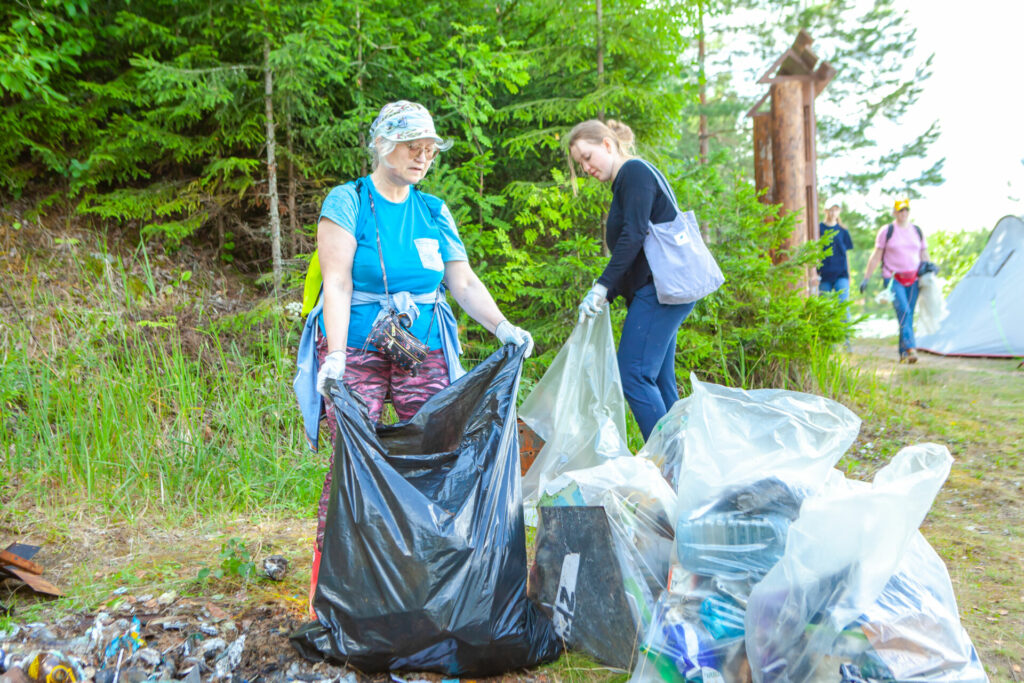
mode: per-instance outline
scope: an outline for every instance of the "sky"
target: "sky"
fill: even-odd
[[[933,76],[924,83],[922,95],[905,120],[905,128],[917,134],[937,118],[942,133],[929,154],[932,161],[945,156],[944,185],[923,189],[923,197],[912,202],[911,219],[927,231],[990,230],[1003,215],[1024,215],[1024,78],[1021,74],[1024,57],[1019,35],[1024,24],[1024,0],[897,0],[896,5],[907,10],[907,21],[917,29],[916,43],[921,54],[934,53]],[[891,138],[891,147],[899,147],[900,131],[886,131],[879,143]]]

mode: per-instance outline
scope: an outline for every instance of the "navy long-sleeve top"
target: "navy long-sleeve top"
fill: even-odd
[[[653,279],[643,248],[643,244],[651,222],[658,223],[668,222],[674,219],[676,212],[670,197],[660,189],[658,181],[651,170],[639,159],[631,159],[622,164],[612,185],[613,196],[606,223],[606,237],[612,256],[597,282],[608,289],[607,300],[612,301],[619,295],[623,296],[629,305],[635,292]]]
[[[819,237],[823,236],[832,231],[832,253],[826,257],[818,268],[819,277],[824,281],[833,282],[842,277],[849,278],[847,251],[853,249],[852,239],[848,230],[839,224],[830,227],[823,222],[819,223]]]

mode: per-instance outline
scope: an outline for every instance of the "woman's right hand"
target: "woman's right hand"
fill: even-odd
[[[327,384],[329,380],[333,380],[337,382],[341,382],[345,372],[346,362],[346,351],[340,350],[329,353],[325,358],[319,370],[317,377],[317,390],[325,399],[330,400]]]
[[[599,314],[602,308],[607,302],[606,298],[607,294],[607,288],[599,284],[595,284],[585,297],[579,306],[580,315],[579,322],[583,322],[584,318],[592,318]]]

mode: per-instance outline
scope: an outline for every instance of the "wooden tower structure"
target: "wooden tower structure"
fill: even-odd
[[[803,212],[804,220],[799,223],[787,242],[787,247],[793,247],[818,238],[818,220],[816,162],[816,124],[814,101],[835,75],[835,69],[826,62],[819,60],[810,49],[813,39],[801,29],[792,45],[775,61],[757,82],[769,85],[769,89],[747,114],[753,121],[755,184],[758,190],[766,190],[762,201],[781,204],[781,213]],[[816,291],[817,274],[811,270],[806,281],[808,292]],[[770,106],[766,112],[763,105],[770,99]]]

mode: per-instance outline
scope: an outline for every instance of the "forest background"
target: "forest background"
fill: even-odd
[[[865,478],[911,439],[942,438],[970,467],[953,470],[957,491],[1006,479],[1006,491],[983,508],[995,529],[1019,506],[1019,429],[991,430],[992,405],[1013,405],[1016,378],[1007,370],[995,402],[990,380],[965,382],[978,396],[947,392],[927,367],[885,383],[869,382],[846,366],[844,309],[831,297],[804,297],[794,285],[825,248],[813,243],[787,254],[782,245],[797,220],[760,201],[751,183],[749,127],[743,115],[753,102],[737,94],[740,68],[706,77],[708,60],[762,59],[765,70],[802,27],[816,39],[814,50],[838,70],[822,97],[843,103],[844,119],[819,119],[819,156],[869,159],[846,175],[823,179],[821,200],[844,193],[909,194],[942,180],[941,163],[905,178],[900,160],[926,157],[936,129],[910,131],[899,149],[879,148],[871,131],[879,120],[899,122],[913,106],[930,71],[930,57],[915,53],[913,32],[890,0],[653,0],[451,0],[419,4],[387,0],[265,2],[0,0],[0,532],[44,538],[58,549],[73,602],[93,608],[116,586],[153,582],[207,595],[185,541],[112,555],[110,549],[139,531],[182,531],[193,542],[225,540],[222,568],[233,558],[235,520],[296,519],[311,527],[326,461],[306,448],[291,386],[300,326],[298,304],[321,201],[331,187],[368,172],[366,130],[382,104],[400,98],[423,102],[455,147],[441,155],[422,187],[448,201],[475,267],[510,319],[533,332],[538,349],[525,367],[521,396],[527,394],[570,334],[580,299],[606,260],[601,229],[610,189],[586,178],[573,184],[561,138],[574,123],[589,117],[615,117],[634,127],[641,153],[665,170],[682,205],[697,211],[727,284],[699,304],[679,333],[677,365],[684,393],[688,373],[730,386],[799,388],[843,400],[865,418],[865,431],[843,466]],[[1020,664],[1021,603],[999,612],[1020,592],[1017,532],[977,536],[958,519],[944,517],[942,556],[961,574],[984,570],[977,583],[964,581],[971,630],[1002,669]],[[986,235],[929,233],[931,254],[953,283],[972,262]],[[492,336],[461,314],[466,365],[472,365],[497,347]],[[887,219],[888,205],[869,213],[844,213],[859,246]],[[305,549],[291,536],[286,548],[305,563]],[[748,55],[721,52],[738,41]],[[970,510],[967,493],[951,509]],[[908,393],[915,383],[936,397]]]
[[[138,418],[161,432],[184,434],[183,453],[217,420],[226,426],[211,447],[230,458],[239,434],[219,392],[259,377],[250,399],[281,402],[260,438],[271,455],[281,446],[299,474],[317,465],[305,462],[287,390],[301,321],[296,311],[321,201],[332,186],[368,172],[366,130],[382,104],[400,97],[424,103],[454,147],[440,157],[422,187],[450,205],[475,268],[510,319],[532,331],[538,349],[524,376],[524,396],[552,359],[574,325],[577,303],[607,259],[601,228],[610,190],[598,182],[572,179],[561,137],[576,121],[612,116],[633,126],[640,153],[667,171],[681,204],[697,212],[727,284],[701,302],[679,333],[677,368],[732,387],[787,386],[810,389],[850,332],[834,297],[804,297],[794,285],[826,245],[812,242],[788,253],[783,243],[797,219],[760,200],[751,183],[748,108],[727,71],[707,79],[706,64],[727,36],[743,35],[748,54],[770,63],[802,28],[822,38],[838,76],[820,97],[837,98],[851,116],[819,119],[819,154],[826,159],[853,153],[870,161],[822,183],[821,196],[874,189],[913,197],[922,186],[941,182],[941,160],[913,178],[901,175],[903,160],[926,157],[936,126],[909,135],[900,149],[879,149],[870,134],[879,121],[899,122],[916,100],[930,71],[930,57],[914,54],[914,32],[889,0],[811,2],[792,0],[641,1],[453,0],[414,6],[397,1],[211,2],[47,0],[39,3],[0,2],[0,130],[0,219],[10,280],[4,292],[19,324],[5,325],[3,402],[38,419],[1,425],[16,468],[32,471],[49,451],[79,453],[58,476],[94,487],[124,474],[85,447],[110,426],[101,421],[55,432],[50,418],[63,404],[75,414],[109,383],[124,388],[116,403],[143,406],[169,389],[138,377],[173,372],[210,395],[172,399],[170,415],[161,407]],[[931,253],[954,283],[983,245],[984,234],[930,235]],[[36,268],[69,249],[89,285],[64,290]],[[460,319],[468,366],[491,353],[497,341],[463,314]],[[846,211],[845,220],[860,245],[888,218],[882,209],[872,216]],[[114,453],[145,437],[143,429],[99,438]],[[229,302],[228,274],[244,282],[245,299]],[[202,495],[189,487],[167,493],[159,476],[160,497]],[[218,492],[225,483],[205,480],[201,488]]]

